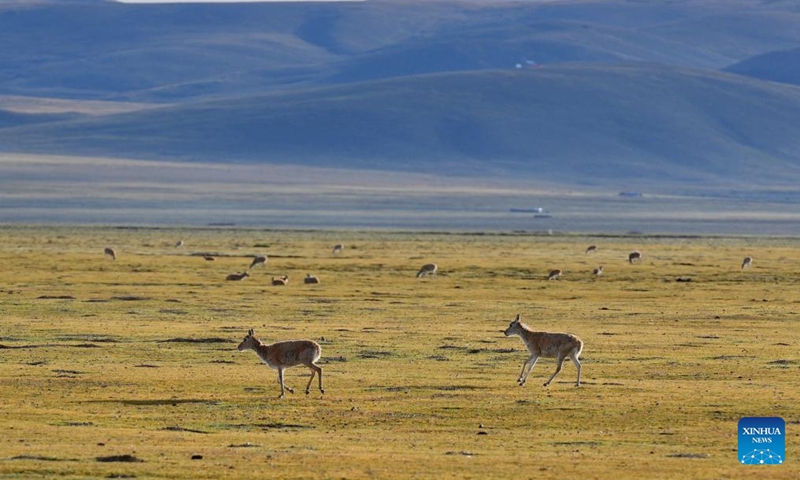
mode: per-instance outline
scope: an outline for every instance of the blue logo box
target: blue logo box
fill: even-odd
[[[739,420],[738,427],[738,457],[739,463],[747,465],[779,465],[784,463],[786,459],[785,442],[786,435],[784,419],[777,417],[744,417]]]

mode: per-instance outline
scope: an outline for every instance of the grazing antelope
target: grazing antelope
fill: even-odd
[[[603,273],[603,265],[599,266],[593,270],[593,274],[597,276],[601,276]]]
[[[555,269],[550,271],[548,275],[547,280],[556,280],[561,276],[563,272],[559,269]]]
[[[416,276],[418,278],[429,275],[436,274],[438,268],[437,264],[430,263],[422,266]]]
[[[519,386],[524,386],[533,368],[540,357],[557,359],[557,369],[543,386],[548,386],[561,370],[563,362],[566,358],[570,358],[578,369],[576,386],[580,386],[581,370],[581,364],[579,360],[583,347],[583,342],[577,337],[571,334],[563,333],[536,332],[520,321],[522,315],[518,314],[515,319],[504,332],[505,336],[519,335],[532,355],[523,363],[522,371],[518,380]],[[526,375],[526,368],[529,364],[530,366]]]
[[[591,245],[586,249],[585,253],[587,254],[596,251],[597,247],[596,245]]]
[[[289,276],[285,275],[281,277],[272,277],[272,278],[271,282],[273,286],[283,286],[287,285],[289,281]]]
[[[307,284],[319,284],[320,282],[319,278],[317,276],[313,276],[309,274],[307,274],[307,275],[304,279],[304,283]]]
[[[259,265],[266,265],[268,260],[267,255],[262,255],[264,256],[256,256],[252,261],[249,267],[247,268],[251,269]]]
[[[179,248],[185,245],[183,240],[179,240],[175,245],[175,248]]]
[[[342,244],[337,244],[335,245],[334,246],[332,252],[334,255],[338,255],[339,254],[343,251],[344,247]]]
[[[114,249],[109,247],[106,247],[104,250],[104,254],[109,257],[113,260],[115,261],[116,259],[116,254]]]
[[[209,261],[215,261],[215,258],[213,256],[209,255],[205,255],[203,256],[204,260]]]
[[[628,258],[630,263],[632,264],[635,260],[637,260],[641,262],[642,256],[641,252],[637,251],[634,251],[630,253]]]
[[[249,273],[247,272],[243,272],[241,273],[229,274],[226,278],[227,281],[240,281],[247,277],[249,277]]]
[[[743,261],[741,268],[742,270],[750,268],[752,261],[753,260],[751,256],[746,256]]]
[[[315,375],[319,374],[319,389],[324,394],[322,368],[314,363],[321,357],[321,348],[319,344],[310,340],[296,340],[279,342],[268,345],[261,342],[254,334],[254,330],[250,329],[247,335],[238,347],[239,352],[249,349],[254,351],[263,362],[271,368],[278,370],[278,381],[281,387],[281,393],[278,398],[284,398],[286,389],[293,394],[294,390],[284,385],[284,372],[287,368],[303,364],[313,370],[304,393],[309,394],[311,385]]]

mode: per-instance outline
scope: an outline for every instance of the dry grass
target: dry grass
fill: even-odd
[[[800,302],[798,241],[777,239],[544,237],[540,236],[333,232],[5,227],[0,235],[0,399],[0,476],[183,478],[255,477],[296,478],[467,478],[740,478],[754,469],[736,463],[736,425],[740,416],[782,416],[788,424],[788,462],[780,467],[760,467],[772,478],[797,478],[800,474],[794,454],[800,417],[800,361],[797,337]],[[279,401],[277,376],[250,353],[234,349],[250,327],[267,341],[309,337],[322,344],[326,395],[301,393],[308,371],[301,367],[288,370],[286,383],[299,391]],[[515,381],[526,354],[519,338],[504,338],[501,332],[519,311],[533,328],[576,333],[584,340],[584,386],[574,388],[575,371],[570,362],[547,390],[539,386],[554,369],[554,361],[542,358],[523,389]],[[225,275],[245,269],[252,255],[267,253],[271,259],[243,282],[224,282]],[[414,279],[418,267],[436,261],[441,271],[435,278]],[[626,255],[634,248],[643,252],[643,263],[628,265]],[[290,275],[287,287],[271,287],[270,276]],[[114,246],[120,258],[114,263],[102,255],[103,247]],[[753,268],[743,272],[738,269],[744,255],[754,255]],[[553,267],[565,270],[560,281],[544,280]],[[320,276],[321,285],[302,285],[306,273]],[[595,279],[590,270],[604,264],[606,274]],[[330,248],[341,241],[347,248],[335,257]],[[191,253],[217,253],[213,263]],[[590,242],[600,246],[595,254],[583,254]],[[173,247],[179,238],[187,243],[181,250]]]

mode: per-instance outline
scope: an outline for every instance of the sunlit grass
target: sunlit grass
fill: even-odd
[[[795,478],[800,472],[791,456],[797,440],[800,361],[797,339],[800,290],[798,242],[788,239],[603,237],[287,231],[5,227],[0,235],[0,397],[0,476],[217,478],[221,477],[330,478],[400,477],[673,478],[740,478],[754,469],[736,464],[736,424],[741,416],[782,416],[788,424],[787,464],[769,468],[769,478]],[[250,327],[266,341],[309,337],[322,345],[326,393],[301,394],[309,371],[303,367],[288,369],[286,382],[299,392],[278,401],[277,375],[250,353],[235,348]],[[569,363],[548,389],[540,387],[554,369],[554,360],[540,359],[524,389],[515,382],[526,354],[521,341],[501,334],[517,312],[532,328],[575,333],[584,340],[584,386],[574,388],[575,368]],[[241,282],[224,282],[225,275],[245,269],[254,254],[269,254],[269,263]],[[440,274],[431,278],[413,278],[421,264],[437,262]],[[142,462],[101,462],[98,458],[125,454]],[[291,280],[287,287],[271,287],[269,277],[287,274]],[[627,264],[627,253],[636,248],[645,255],[642,264]],[[114,263],[102,255],[104,246],[114,246],[120,258]],[[544,280],[553,267],[565,270],[560,281]],[[321,285],[302,285],[308,273],[320,276]],[[755,257],[751,270],[739,270],[744,255]],[[341,256],[330,253],[334,243],[346,244]],[[602,263],[606,274],[595,278],[590,271]],[[599,245],[596,254],[583,254],[590,242]],[[215,261],[205,261],[198,253],[214,253]]]

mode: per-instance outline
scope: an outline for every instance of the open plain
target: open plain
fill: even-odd
[[[0,238],[0,477],[84,478],[741,478],[757,470],[767,478],[800,477],[796,454],[800,431],[800,357],[797,352],[800,309],[800,242],[796,238],[550,235],[525,233],[411,233],[407,232],[4,226]],[[266,342],[306,338],[321,344],[326,393],[302,393],[309,369],[288,369],[285,382],[297,390],[280,400],[277,373],[236,347],[251,327]],[[574,387],[576,370],[570,361],[547,389],[541,386],[556,367],[553,359],[540,359],[524,388],[515,383],[527,353],[520,339],[501,334],[517,313],[533,329],[574,333],[584,339],[582,387]],[[753,467],[737,463],[737,421],[744,416],[780,416],[787,422],[787,461],[781,466]],[[268,263],[240,282],[225,282],[226,275],[246,270],[255,255],[268,255]],[[415,279],[421,265],[438,263],[438,274]],[[271,277],[289,275],[288,286],[271,286]],[[628,263],[629,252],[642,251],[642,262]],[[559,280],[545,280],[552,268],[564,271]],[[320,284],[303,284],[306,274],[319,276]],[[115,248],[117,261],[102,255],[105,247]],[[752,267],[741,270],[742,258],[753,256]],[[330,250],[338,242],[345,246],[339,255]],[[603,264],[603,276],[591,274]]]

